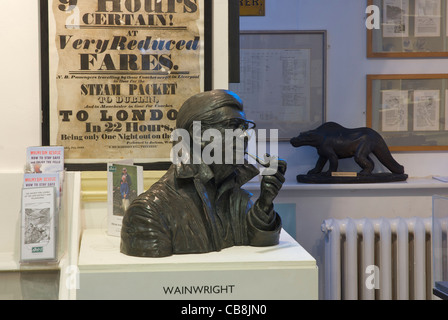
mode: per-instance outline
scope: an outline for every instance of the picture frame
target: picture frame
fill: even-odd
[[[190,95],[212,89],[212,1],[200,0],[186,4],[182,2],[157,1],[154,8],[148,8],[149,2],[133,2],[135,7],[127,7],[122,3],[118,9],[111,1],[39,0],[41,45],[42,146],[61,145],[65,147],[65,165],[68,170],[105,171],[108,163],[130,159],[147,170],[166,170],[171,164],[169,155],[170,145],[170,133],[174,129],[177,110]]]
[[[368,6],[374,6],[379,9],[379,18],[375,16],[373,19],[379,19],[379,21],[374,21],[377,25],[367,29],[367,58],[418,58],[441,57],[448,57],[448,50],[447,39],[448,35],[447,12],[448,8],[446,1],[440,0],[368,0]]]
[[[123,216],[129,206],[137,197],[139,195],[145,191],[143,177],[143,168],[129,163],[108,163],[107,178],[107,234],[110,236],[114,236],[119,237],[121,232]]]
[[[448,150],[448,74],[386,74],[382,75],[367,75],[366,125],[381,134],[391,151],[425,151]]]
[[[277,141],[288,141],[302,131],[313,129],[325,122],[326,114],[326,77],[327,35],[325,30],[296,31],[292,30],[268,30],[264,31],[254,30],[240,31],[240,83],[230,83],[229,88],[240,96],[244,104],[244,108],[247,118],[255,122],[257,139],[270,141],[272,130],[278,130]]]

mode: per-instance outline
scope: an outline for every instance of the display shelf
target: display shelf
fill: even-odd
[[[19,268],[18,258],[16,257],[15,256],[14,252],[0,252],[0,271],[18,270]]]
[[[83,232],[79,262],[80,269],[87,271],[124,269],[130,271],[139,271],[143,270],[154,271],[168,271],[214,269],[218,270],[244,267],[248,265],[252,268],[266,268],[277,267],[280,262],[283,267],[311,267],[315,266],[315,259],[308,253],[288,234],[282,229],[279,245],[270,247],[237,246],[225,249],[219,252],[213,252],[201,254],[192,254],[176,255],[160,258],[144,258],[128,256],[120,252],[120,238],[107,235],[107,231],[102,229],[87,229]]]
[[[23,173],[14,172],[0,174],[10,187],[11,194],[7,203],[4,209],[4,217],[2,225],[0,227],[0,239],[3,241],[0,247],[0,272],[4,272],[4,274],[21,272],[22,271],[47,271],[49,270],[60,271],[59,286],[59,299],[72,299],[74,296],[72,288],[68,288],[66,284],[70,275],[65,271],[72,266],[76,266],[79,247],[80,232],[79,228],[80,210],[81,178],[80,172],[66,172],[64,180],[62,206],[60,217],[63,221],[60,232],[60,253],[57,261],[49,261],[22,263],[20,261],[20,222],[21,191],[23,179]],[[33,280],[28,278],[27,285],[33,285]],[[8,296],[9,292],[0,292],[0,296],[4,295]],[[39,283],[39,279],[35,279],[36,283]],[[20,293],[11,293],[13,296]]]
[[[448,189],[448,183],[437,180],[430,177],[425,178],[409,178],[405,181],[384,183],[369,183],[347,184],[317,184],[295,183],[286,183],[282,185],[282,190],[333,190],[388,190],[393,189],[397,190],[408,189]],[[244,186],[245,189],[250,190],[259,190],[259,183],[255,182],[250,182]]]
[[[34,263],[20,263],[18,258],[14,252],[0,252],[0,271],[20,271],[24,270],[29,271],[52,270],[58,270],[60,267],[60,261],[51,262],[53,261]]]
[[[120,238],[108,236],[104,229],[86,229],[83,234],[79,259],[80,287],[77,293],[77,299],[244,299],[317,299],[317,268],[315,259],[287,233],[282,231],[279,245],[270,247],[235,246],[221,251],[202,254],[175,255],[162,258],[144,258],[127,256],[119,252]],[[198,290],[211,290],[207,293],[185,293],[191,288]],[[213,293],[212,288],[220,288],[220,293]],[[226,287],[226,293],[221,291]]]

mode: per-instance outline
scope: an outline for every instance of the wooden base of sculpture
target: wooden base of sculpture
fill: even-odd
[[[356,176],[352,175],[332,175],[328,173],[318,173],[320,174],[315,174],[297,175],[297,180],[299,183],[322,184],[328,184],[357,183],[380,183],[393,182],[404,181],[408,178],[407,174],[381,173],[374,173],[367,175],[363,175],[357,174]]]

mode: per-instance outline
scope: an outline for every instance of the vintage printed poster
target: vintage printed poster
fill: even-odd
[[[384,22],[382,26],[383,33],[383,37],[409,37],[409,0],[384,0],[383,11],[383,20]]]
[[[382,92],[382,107],[381,111],[382,125],[382,131],[408,131],[408,90],[386,90]]]
[[[50,144],[63,146],[65,150],[65,162],[72,163],[107,162],[121,159],[148,162],[168,159],[171,146],[170,135],[174,128],[178,109],[188,97],[203,90],[203,35],[204,31],[203,0],[49,0],[49,16]]]
[[[441,30],[441,4],[440,0],[415,0],[415,24],[414,26],[415,30],[414,35],[418,37],[439,37]]]
[[[440,112],[440,90],[414,90],[414,114],[413,118],[414,124],[414,131],[435,131],[439,130]]]

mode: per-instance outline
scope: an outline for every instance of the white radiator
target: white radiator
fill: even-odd
[[[351,300],[361,299],[372,300],[376,299],[385,300],[432,299],[432,261],[431,240],[432,218],[358,219],[329,219],[324,221],[321,228],[325,235],[325,299],[338,300],[342,299]]]

